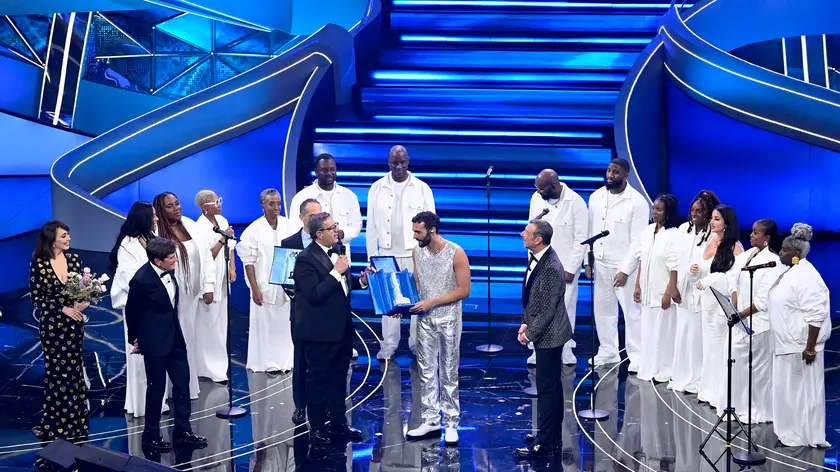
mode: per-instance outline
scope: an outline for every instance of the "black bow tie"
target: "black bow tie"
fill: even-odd
[[[171,271],[165,271],[160,274],[160,278],[163,279],[166,275],[170,275],[170,277],[174,277],[174,270],[169,270]]]
[[[341,255],[341,252],[339,248],[335,247],[328,249],[327,255],[330,256],[334,254],[339,255]]]

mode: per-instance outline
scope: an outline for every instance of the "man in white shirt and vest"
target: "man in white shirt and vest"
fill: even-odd
[[[574,333],[578,292],[578,281],[586,247],[580,245],[588,236],[589,223],[586,203],[581,196],[560,181],[556,171],[546,168],[537,175],[535,182],[536,191],[530,200],[529,221],[543,215],[540,219],[551,224],[553,231],[551,246],[558,256],[564,268],[566,285],[565,296],[565,304],[572,330]],[[576,359],[572,349],[576,346],[573,339],[563,345],[562,362],[568,365],[576,365]],[[528,364],[537,364],[535,351],[528,360]],[[529,343],[529,348],[533,349],[533,345]]]
[[[589,237],[608,230],[609,235],[596,241],[594,245],[595,267],[591,268],[586,260],[586,276],[592,279],[594,270],[594,286],[593,290],[595,323],[600,346],[594,360],[596,367],[619,362],[618,341],[618,312],[616,302],[619,303],[624,314],[625,330],[625,346],[630,363],[629,372],[637,372],[639,368],[641,336],[641,306],[633,301],[633,295],[637,274],[638,260],[636,256],[642,232],[650,221],[650,207],[645,198],[628,184],[627,180],[631,167],[625,159],[615,158],[608,165],[605,178],[606,184],[591,195],[589,201]]]
[[[412,175],[408,170],[409,158],[408,152],[403,146],[397,145],[390,150],[388,161],[390,172],[384,177],[375,182],[369,190],[367,208],[366,244],[368,257],[379,256],[395,256],[401,269],[406,269],[413,272],[412,252],[417,243],[414,239],[411,219],[417,214],[424,211],[435,212],[434,198],[428,185]],[[401,338],[399,317],[382,316],[383,343],[377,358],[382,359],[390,358],[396,350]],[[411,316],[409,346],[414,353],[416,338],[416,315]]]
[[[318,156],[315,161],[316,181],[301,190],[292,198],[289,208],[289,213],[293,214],[298,211],[303,201],[310,199],[317,200],[323,212],[330,213],[339,225],[340,230],[339,237],[341,241],[347,248],[347,255],[350,256],[351,246],[350,242],[361,234],[362,220],[360,207],[358,199],[354,192],[336,183],[337,166],[335,159],[332,155],[325,153]],[[303,227],[301,221],[297,218],[289,218],[299,228]]]

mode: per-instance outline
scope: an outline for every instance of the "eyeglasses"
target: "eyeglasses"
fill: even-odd
[[[218,199],[212,202],[208,202],[203,204],[203,206],[214,206],[218,208],[221,207],[222,203],[222,197],[219,197]]]
[[[335,231],[338,229],[339,225],[339,223],[335,223],[335,224],[329,227],[323,228],[319,231]]]

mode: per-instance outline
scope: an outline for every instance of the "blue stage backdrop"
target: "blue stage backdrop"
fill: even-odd
[[[709,109],[685,95],[669,82],[666,88],[668,115],[668,170],[670,191],[680,200],[681,211],[685,211],[690,200],[701,188],[710,189],[717,193],[721,201],[732,206],[736,211],[742,228],[748,228],[758,218],[772,218],[779,224],[782,231],[788,230],[795,222],[806,222],[814,227],[815,231],[840,231],[840,200],[835,198],[831,188],[835,175],[833,171],[840,156],[835,152],[763,130],[727,117]]]
[[[262,215],[259,203],[259,193],[266,188],[282,189],[282,170],[283,156],[291,115],[287,115],[270,123],[231,140],[224,142],[183,159],[112,193],[103,199],[125,213],[136,200],[152,201],[157,194],[168,190],[179,196],[185,215],[193,219],[199,218],[200,214],[194,203],[194,197],[201,190],[208,189],[214,191],[224,199],[223,215],[234,224],[249,223]]]

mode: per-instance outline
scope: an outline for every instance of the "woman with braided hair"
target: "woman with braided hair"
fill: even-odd
[[[680,392],[698,393],[702,367],[703,349],[701,318],[696,298],[697,294],[695,286],[698,280],[690,271],[690,267],[702,260],[705,245],[712,235],[710,225],[713,210],[720,204],[718,197],[712,191],[702,190],[695,196],[690,205],[689,220],[681,225],[677,231],[680,237],[677,242],[679,259],[677,281],[678,297],[675,301],[677,306],[675,316],[675,345],[680,347],[674,351],[672,379],[667,387]]]
[[[211,250],[212,245],[216,244],[216,240],[207,240],[201,230],[193,220],[183,216],[181,203],[175,193],[165,192],[155,197],[153,205],[158,216],[158,236],[176,242],[178,263],[175,270],[175,278],[178,289],[178,316],[187,348],[190,377],[190,399],[197,399],[199,392],[196,339],[196,319],[200,302],[209,305],[213,303],[216,278],[216,267]]]

